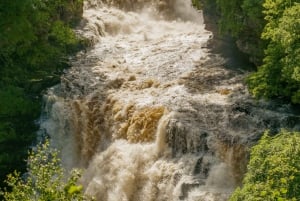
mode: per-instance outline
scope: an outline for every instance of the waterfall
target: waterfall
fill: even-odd
[[[250,98],[243,82],[245,74],[224,68],[225,59],[218,55],[211,53],[207,45],[214,35],[205,29],[202,13],[194,10],[189,0],[85,0],[83,19],[78,32],[89,40],[93,47],[77,55],[72,62],[72,67],[65,72],[59,85],[50,88],[45,96],[46,105],[41,127],[51,138],[52,144],[61,150],[63,165],[68,169],[78,166],[85,171],[81,180],[86,193],[92,195],[99,201],[174,201],[178,200],[195,201],[226,201],[234,188],[239,184],[245,170],[249,148],[265,129],[275,129],[287,125],[295,127],[288,112],[288,106],[284,105],[275,110],[268,104],[258,103]]]

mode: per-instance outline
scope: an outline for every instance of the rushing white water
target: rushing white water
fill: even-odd
[[[219,201],[226,200],[242,176],[247,158],[247,148],[250,141],[265,129],[276,123],[281,124],[285,119],[280,113],[271,111],[263,107],[256,107],[248,96],[242,81],[244,76],[223,68],[224,59],[211,53],[206,46],[212,37],[211,33],[205,29],[202,13],[194,10],[190,5],[190,1],[180,0],[91,0],[85,2],[84,19],[80,33],[91,41],[92,47],[79,55],[73,62],[73,67],[66,71],[60,85],[51,88],[46,96],[45,120],[40,125],[51,137],[53,144],[61,150],[65,168],[80,167],[84,169],[84,174],[81,180],[87,194],[94,195],[98,201],[172,201],[180,200],[195,201]]]

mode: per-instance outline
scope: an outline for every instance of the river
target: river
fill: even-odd
[[[246,73],[223,67],[227,60],[212,52],[207,43],[213,38],[213,34],[205,29],[202,12],[191,7],[190,0],[90,0],[85,2],[82,25],[78,32],[89,40],[92,46],[72,59],[72,67],[65,72],[59,85],[50,88],[45,96],[45,110],[41,123],[41,129],[51,137],[52,144],[61,150],[62,160],[65,168],[81,167],[84,171],[81,181],[86,193],[95,196],[97,201],[220,201],[227,200],[236,186],[240,184],[248,159],[248,151],[265,129],[276,129],[288,125],[293,128],[289,105],[274,105],[267,103],[254,101],[249,95],[244,83]]]

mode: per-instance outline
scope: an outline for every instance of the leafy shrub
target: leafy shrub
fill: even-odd
[[[25,176],[21,177],[20,173],[15,172],[9,175],[6,182],[11,189],[10,191],[5,190],[0,192],[0,195],[2,195],[6,201],[15,201],[19,200],[26,201],[55,201],[77,201],[92,200],[92,199],[84,195],[82,186],[77,184],[77,182],[80,176],[80,170],[72,170],[69,176],[64,175],[64,170],[61,165],[60,161],[58,157],[58,151],[53,150],[49,147],[49,143],[47,140],[45,143],[37,147],[36,151],[30,152],[27,162],[28,162],[28,171]]]
[[[230,199],[230,201],[263,201],[267,200],[278,201],[293,201],[300,200],[300,132],[291,132],[283,131],[275,136],[269,136],[267,131],[257,145],[252,148],[251,153],[250,161],[248,165],[248,170],[244,179],[242,188],[238,188],[233,194]]]
[[[276,1],[270,0],[266,0],[264,4],[264,12],[267,23],[262,34],[262,38],[269,41],[269,45],[265,51],[265,56],[263,60],[263,65],[259,67],[257,72],[250,76],[248,80],[250,90],[254,96],[267,98],[280,97],[287,99],[294,103],[300,104],[300,20],[300,4],[296,1],[288,1],[282,0]]]

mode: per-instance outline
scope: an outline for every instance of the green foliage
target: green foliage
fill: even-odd
[[[259,68],[257,72],[250,76],[248,80],[250,90],[254,96],[267,98],[282,97],[290,100],[294,103],[300,103],[300,34],[300,4],[294,1],[287,1],[283,0],[279,1],[266,0],[264,7],[265,18],[267,23],[262,34],[262,38],[269,41],[269,45],[265,51],[265,57],[263,61],[263,65]]]
[[[243,187],[236,189],[229,201],[263,201],[267,200],[288,201],[293,201],[300,200],[300,133],[296,132],[291,132],[284,131],[273,137],[269,136],[267,131],[257,145],[252,148],[250,160],[247,173],[243,181]]]
[[[23,170],[26,168],[22,158],[26,156],[26,151],[34,139],[34,134],[37,128],[34,122],[38,117],[40,113],[41,103],[41,91],[50,86],[54,85],[59,80],[59,76],[64,68],[68,67],[67,58],[82,46],[80,40],[71,29],[80,19],[82,12],[83,0],[21,0],[1,0],[0,3],[0,107],[0,182],[6,174],[14,169]]]
[[[46,1],[36,0],[26,0],[22,1],[13,0],[9,1],[1,1],[0,4],[0,69],[1,77],[0,84],[14,83],[15,80],[26,82],[33,72],[42,69],[50,74],[56,71],[58,67],[62,65],[61,58],[65,58],[70,53],[77,49],[80,41],[75,35],[70,26],[75,23],[72,16],[80,15],[81,11],[79,6],[83,3],[81,0],[70,1],[66,0],[50,0]],[[70,17],[66,17],[67,13]],[[18,84],[23,85],[23,83]]]
[[[47,141],[43,144],[38,146],[36,151],[32,151],[29,155],[27,162],[28,162],[28,171],[25,179],[21,177],[20,173],[15,172],[9,175],[6,181],[8,185],[11,189],[10,191],[5,190],[0,192],[0,195],[2,195],[6,201],[15,201],[19,200],[26,201],[48,201],[53,200],[60,201],[73,201],[77,201],[92,200],[92,199],[84,195],[82,186],[77,184],[77,182],[80,177],[80,170],[73,170],[67,178],[65,178],[64,171],[59,160],[57,151],[53,150],[49,147],[49,142]]]

